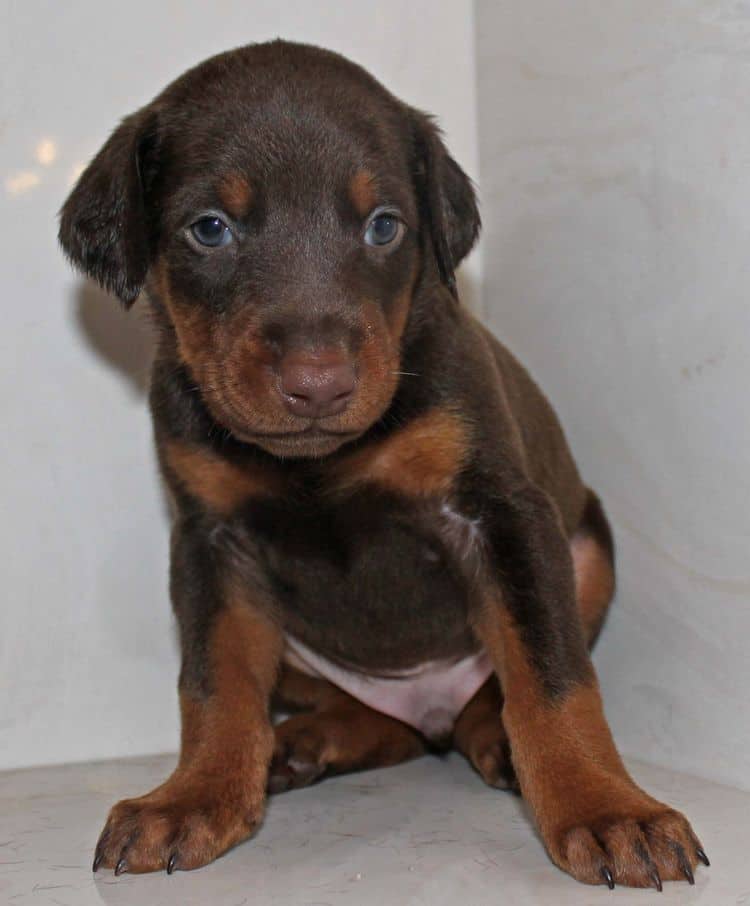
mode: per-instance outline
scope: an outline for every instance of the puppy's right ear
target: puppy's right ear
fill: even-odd
[[[74,265],[93,278],[106,290],[115,294],[129,307],[141,292],[151,260],[153,244],[152,226],[147,215],[146,194],[152,183],[155,172],[158,139],[156,114],[150,106],[125,118],[83,173],[60,211],[59,240],[66,254]]]

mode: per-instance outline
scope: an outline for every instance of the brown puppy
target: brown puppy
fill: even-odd
[[[363,70],[334,54],[306,46],[277,42],[234,50],[192,69],[118,128],[79,180],[61,213],[60,240],[71,260],[130,305],[145,286],[160,334],[150,396],[160,461],[175,504],[170,587],[182,637],[182,752],[177,770],[158,790],[113,807],[93,861],[119,873],[198,868],[251,834],[262,819],[266,789],[287,789],[333,772],[394,763],[422,753],[427,743],[452,741],[491,785],[519,784],[554,863],[585,883],[661,887],[661,879],[693,879],[693,867],[706,856],[684,817],[638,788],[622,765],[607,726],[588,650],[602,624],[614,587],[612,542],[603,509],[581,481],[552,408],[520,365],[457,301],[453,270],[475,243],[480,223],[471,183],[448,154],[430,118],[398,101]],[[268,715],[273,694],[302,710],[274,729]]]

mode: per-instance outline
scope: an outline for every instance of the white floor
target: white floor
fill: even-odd
[[[689,815],[712,861],[711,869],[698,868],[695,885],[667,883],[663,892],[585,887],[574,882],[551,865],[515,796],[486,788],[457,755],[443,760],[431,756],[402,766],[328,780],[315,787],[273,797],[265,823],[255,838],[198,872],[115,877],[107,870],[92,876],[90,868],[94,845],[109,806],[118,798],[143,792],[167,775],[175,758],[163,757],[0,773],[0,904],[76,906],[103,904],[234,906],[338,906],[342,904],[389,906],[412,904],[475,906],[486,904],[565,906],[610,903],[750,906],[750,794],[636,763],[629,765],[642,784]]]

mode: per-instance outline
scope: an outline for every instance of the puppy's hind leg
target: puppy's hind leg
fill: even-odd
[[[511,761],[510,746],[501,718],[503,699],[498,678],[493,674],[477,692],[465,707],[456,722],[453,735],[453,745],[470,763],[489,786],[502,789],[517,789],[517,782]]]
[[[325,680],[310,677],[285,665],[277,692],[277,698],[282,704],[311,709],[291,716],[275,727],[275,749],[269,776],[268,789],[273,793],[309,785],[325,775],[394,765],[421,755],[425,750],[425,740],[415,729],[400,721],[372,709]]]
[[[584,634],[589,649],[593,648],[602,627],[615,591],[614,545],[609,524],[598,497],[589,489],[586,505],[579,525],[570,542],[575,578],[577,608],[583,626]]]

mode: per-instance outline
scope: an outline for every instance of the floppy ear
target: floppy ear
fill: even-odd
[[[414,125],[417,160],[417,184],[423,217],[428,223],[433,247],[441,278],[455,296],[455,268],[474,246],[482,226],[473,183],[447,151],[440,132],[431,117],[419,111],[412,111]]]
[[[156,115],[150,108],[145,108],[123,120],[81,176],[61,209],[58,238],[66,254],[75,266],[99,282],[102,287],[115,294],[128,306],[134,302],[143,286],[150,262],[152,245],[151,228],[147,214],[145,194],[154,172],[154,158],[157,144]]]

